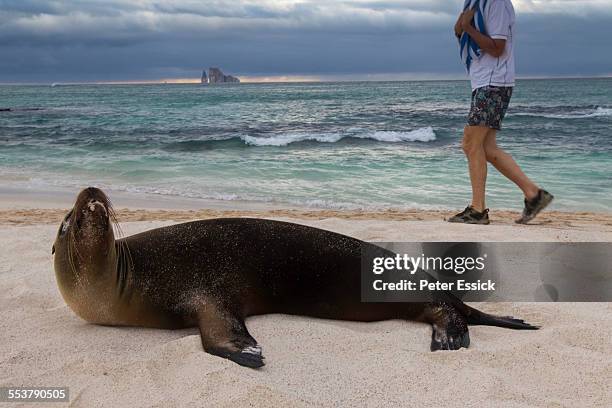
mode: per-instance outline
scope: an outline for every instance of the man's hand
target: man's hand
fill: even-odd
[[[460,13],[455,24],[454,29],[454,30],[456,37],[460,38],[463,33],[463,29],[462,27],[461,20],[463,13]]]
[[[475,9],[471,9],[462,13],[459,20],[460,20],[462,31],[467,31],[472,25],[472,21],[473,21],[476,10]]]

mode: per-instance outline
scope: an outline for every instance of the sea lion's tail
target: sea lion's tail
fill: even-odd
[[[500,327],[519,330],[538,330],[539,327],[530,324],[510,316],[497,316],[488,314],[477,310],[466,305],[469,310],[469,312],[466,317],[469,325],[483,325]]]

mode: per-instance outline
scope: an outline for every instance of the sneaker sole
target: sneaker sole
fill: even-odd
[[[520,224],[526,224],[536,218],[538,214],[550,205],[554,198],[555,197],[549,194],[544,199],[542,203],[534,212],[531,216],[527,217],[522,217],[519,219],[515,221],[515,223]]]
[[[452,223],[462,224],[477,225],[488,225],[490,224],[490,220],[482,221],[473,221],[455,220],[447,220],[447,222]]]

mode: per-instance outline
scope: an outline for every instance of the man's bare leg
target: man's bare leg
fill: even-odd
[[[530,200],[534,198],[538,195],[539,187],[529,179],[510,155],[498,147],[496,143],[496,129],[488,129],[484,141],[484,149],[487,161],[491,163],[495,168],[507,178],[516,184],[523,192],[526,198]]]
[[[471,206],[478,212],[483,212],[485,208],[485,190],[487,174],[487,158],[484,146],[485,140],[490,129],[486,127],[478,126],[466,126],[464,130],[464,134],[462,146],[465,154],[468,160],[470,177],[472,188],[472,201]]]

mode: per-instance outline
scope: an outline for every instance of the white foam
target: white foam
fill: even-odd
[[[367,138],[384,142],[396,143],[399,142],[428,142],[436,140],[436,135],[432,127],[427,127],[408,132],[382,131],[378,131],[370,135],[367,135],[363,138]]]
[[[307,141],[315,141],[323,143],[335,143],[344,137],[340,134],[323,134],[319,135],[305,134],[283,134],[270,137],[266,137],[242,136],[241,138],[247,145],[260,146],[286,146],[292,143]]]
[[[379,131],[350,135],[344,135],[339,133],[323,134],[286,134],[269,137],[242,136],[241,138],[247,145],[260,146],[286,146],[292,143],[307,141],[314,141],[322,143],[334,143],[346,138],[369,139],[388,143],[411,142],[428,142],[436,140],[436,135],[433,127],[426,127],[407,132],[393,131]]]
[[[594,113],[593,112],[592,116],[612,116],[612,108],[606,108],[598,107]]]
[[[583,112],[577,113],[579,112],[564,114],[555,114],[533,113],[524,112],[520,113],[515,113],[512,115],[519,116],[523,116],[540,117],[552,119],[583,119],[597,117],[603,117],[612,116],[612,108],[597,107],[595,111],[587,113]]]

